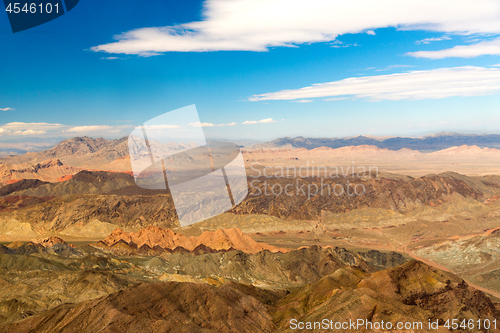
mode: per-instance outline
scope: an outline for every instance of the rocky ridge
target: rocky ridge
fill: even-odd
[[[165,229],[153,226],[149,226],[136,232],[127,233],[120,229],[114,231],[100,243],[108,247],[112,247],[119,243],[123,243],[140,248],[145,245],[151,249],[159,247],[165,250],[174,250],[182,248],[188,251],[193,251],[201,246],[206,248],[218,251],[239,250],[246,253],[256,253],[264,250],[268,250],[272,252],[288,252],[284,249],[280,249],[270,245],[262,243],[258,243],[248,236],[244,234],[238,229],[219,229],[216,231],[206,231],[197,237],[187,237],[181,234],[178,234],[169,229]]]

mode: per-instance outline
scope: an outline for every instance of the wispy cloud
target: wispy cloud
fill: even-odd
[[[12,111],[15,109],[11,108],[0,108],[0,111]]]
[[[350,44],[344,44],[342,41],[336,40],[331,43],[330,44],[331,47],[336,48],[345,48],[355,46],[353,47],[360,46],[356,43]]]
[[[414,67],[416,66],[408,65],[391,65],[387,67],[382,69],[378,69],[375,71],[385,71],[394,69],[403,68],[409,68]]]
[[[78,126],[70,128],[64,131],[65,132],[73,132],[77,133],[88,132],[92,132],[105,130],[109,130],[113,129],[113,127],[106,125],[98,125],[94,126]]]
[[[241,124],[247,125],[251,124],[266,123],[273,123],[278,121],[271,119],[273,118],[266,118],[268,119],[264,119],[257,121],[246,121]]]
[[[446,40],[450,40],[452,39],[448,36],[441,36],[443,37],[429,38],[414,42],[419,45],[420,44],[430,44],[432,42],[436,42]]]
[[[299,103],[308,103],[313,102],[313,100],[303,99],[299,100],[296,100],[292,102]]]
[[[101,57],[102,60],[116,60],[123,59],[123,58],[111,56],[109,57]]]
[[[215,127],[230,126],[234,126],[238,124],[235,122],[224,124],[216,124],[204,122],[205,123],[199,122],[197,122],[188,124],[194,127]]]
[[[148,56],[174,51],[185,52],[197,52],[227,50],[265,51],[270,47],[282,46],[292,47],[298,44],[333,41],[340,35],[351,33],[374,33],[374,29],[390,27],[407,30],[421,30],[468,35],[475,34],[500,34],[500,7],[497,0],[407,0],[403,1],[391,0],[365,0],[351,1],[309,0],[306,5],[299,1],[270,0],[266,1],[244,0],[205,0],[202,14],[203,20],[174,26],[140,28],[115,36],[116,42],[93,47],[92,51],[101,51],[113,54],[134,54]],[[259,22],[255,25],[255,17],[259,17]]]
[[[289,100],[296,100],[323,97],[348,97],[373,101],[388,100],[409,100],[438,99],[456,96],[475,96],[496,94],[500,92],[500,69],[494,68],[472,67],[459,67],[420,71],[416,71],[387,75],[371,76],[348,78],[343,80],[317,84],[299,89],[286,90],[251,96],[248,101]]]
[[[461,45],[448,49],[433,51],[423,51],[413,52],[407,53],[407,55],[418,58],[437,59],[441,59],[453,57],[466,58],[472,58],[484,55],[500,55],[500,38],[490,41],[484,41],[476,44],[468,45]]]

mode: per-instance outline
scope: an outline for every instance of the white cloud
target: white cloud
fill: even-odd
[[[313,102],[313,100],[303,99],[299,100],[296,100],[292,102],[301,103],[308,103]]]
[[[267,123],[271,123],[278,122],[276,121],[271,118],[266,118],[268,119],[264,119],[257,121],[246,121],[241,124],[247,125],[250,124]]]
[[[143,127],[146,129],[157,130],[172,129],[181,128],[179,127],[181,126],[177,125],[161,124],[159,125],[147,125]]]
[[[500,67],[500,64],[495,64],[497,65],[491,65],[494,67]]]
[[[43,122],[39,123],[34,123],[14,122],[13,122],[2,125],[3,128],[10,130],[54,130],[63,128],[66,126],[56,123],[47,123]]]
[[[453,57],[466,58],[471,58],[480,56],[485,55],[500,55],[500,38],[490,41],[484,41],[476,44],[468,45],[461,45],[453,47],[453,48],[435,51],[423,51],[413,52],[407,53],[407,55],[418,58],[441,59]]]
[[[210,123],[194,122],[196,123],[191,123],[188,125],[195,127],[212,127],[217,126],[217,125]]]
[[[49,131],[60,130],[66,126],[60,124],[54,123],[35,123],[13,122],[5,124],[1,125],[0,131],[0,135],[10,135],[14,136],[19,135],[36,135],[45,134]]]
[[[434,38],[429,38],[414,42],[417,44],[431,44],[429,43],[434,42],[446,40],[450,40],[452,39],[448,36],[444,36],[440,37]]]
[[[369,30],[365,32],[367,33],[365,34],[372,35],[376,35],[376,34],[373,30]]]
[[[47,131],[39,130],[15,130],[9,130],[2,128],[0,128],[0,136],[5,135],[3,134],[10,135],[34,135],[45,134],[46,132]]]
[[[121,59],[123,58],[115,57],[103,57],[100,59],[105,60],[116,60]]]
[[[361,46],[356,43],[352,44],[345,44],[341,42],[340,43],[336,43],[330,47],[337,48],[345,48],[353,46],[355,47],[358,46]]]
[[[47,132],[43,130],[35,130],[29,129],[31,130],[19,131],[14,131],[8,134],[13,135],[37,135],[44,134]]]
[[[385,100],[408,100],[437,99],[455,96],[475,96],[496,94],[500,92],[500,69],[494,68],[472,67],[458,67],[421,71],[415,71],[388,75],[357,77],[332,82],[316,84],[302,88],[255,95],[249,98],[250,101],[283,100],[296,100],[323,97],[350,97],[374,101]]]
[[[15,110],[13,108],[0,108],[0,111],[8,111]]]
[[[81,126],[73,127],[64,131],[65,132],[74,132],[78,133],[83,132],[91,132],[105,130],[111,130],[112,128],[111,126],[103,125],[99,125],[95,126]]]
[[[204,123],[199,122],[196,122],[188,124],[194,127],[216,127],[229,126],[233,126],[238,124],[235,122],[224,124],[218,124],[208,123],[204,122]]]
[[[258,1],[254,0],[205,0],[202,14],[203,20],[174,26],[141,28],[115,36],[116,42],[93,47],[92,51],[101,51],[113,54],[135,54],[147,56],[173,51],[194,52],[225,50],[265,51],[271,46],[292,46],[305,43],[328,42],[335,40],[337,36],[350,33],[369,33],[377,28],[394,27],[405,30],[421,30],[470,35],[475,34],[500,34],[500,2],[496,0],[380,0],[354,0],[350,1],[334,0],[311,0],[306,3],[299,1],[277,0]]]

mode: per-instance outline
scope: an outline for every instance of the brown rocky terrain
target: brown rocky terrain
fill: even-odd
[[[362,196],[334,196],[320,193],[309,200],[304,193],[293,191],[290,196],[282,195],[264,195],[266,184],[262,181],[250,188],[252,193],[233,210],[185,229],[180,228],[170,194],[146,190],[135,192],[132,177],[124,173],[95,172],[83,171],[65,182],[46,184],[31,188],[29,183],[19,183],[21,190],[0,198],[0,238],[5,241],[27,240],[55,235],[65,238],[96,240],[103,239],[118,227],[128,233],[136,232],[148,226],[172,229],[176,233],[199,237],[203,232],[237,228],[246,233],[266,233],[274,247],[290,249],[317,244],[351,248],[356,247],[407,251],[422,250],[418,256],[437,261],[471,282],[489,289],[498,290],[495,282],[499,276],[495,252],[479,250],[478,255],[486,258],[473,275],[467,275],[467,269],[459,269],[445,261],[454,253],[432,246],[455,236],[462,237],[481,233],[485,230],[497,228],[500,208],[499,193],[499,176],[470,177],[451,173],[414,178],[387,174],[378,178],[346,178],[331,180],[312,178],[299,180],[299,184],[316,185],[352,181],[364,184],[367,193]],[[178,251],[219,252],[208,244],[194,244],[187,249],[180,245]],[[296,186],[296,180],[284,178],[266,178],[267,187],[275,184]],[[115,252],[119,246],[124,254],[135,253],[140,249],[126,243],[114,246]],[[25,196],[16,194],[29,192],[33,194],[57,194],[58,196]],[[470,255],[468,264],[462,255],[463,268],[475,265]],[[282,236],[272,238],[274,232],[284,232]],[[431,246],[428,251],[434,255],[424,254],[425,248]],[[155,247],[147,245],[146,252]],[[231,246],[219,249],[226,252]],[[259,190],[262,195],[252,195]],[[443,262],[438,261],[440,257],[446,258]],[[261,241],[270,242],[262,237]]]
[[[445,209],[452,213],[451,207],[459,206],[461,210],[478,208],[485,203],[500,193],[500,178],[495,176],[487,177],[469,177],[453,173],[445,173],[417,178],[393,176],[388,175],[375,179],[342,178],[338,179],[303,179],[273,178],[249,183],[250,193],[244,201],[227,214],[198,224],[198,226],[216,231],[218,218],[224,219],[232,214],[231,220],[243,219],[245,215],[258,215],[277,218],[275,222],[280,222],[279,227],[293,226],[295,222],[283,221],[309,221],[322,219],[333,228],[338,221],[336,214],[352,215],[352,212],[361,212],[377,209],[386,216],[385,226],[397,226],[411,220],[432,218],[433,210]],[[60,232],[74,225],[82,227],[94,220],[130,230],[138,230],[149,225],[154,225],[165,228],[174,228],[178,226],[172,198],[165,190],[162,195],[155,191],[142,190],[137,194],[124,195],[129,190],[134,193],[131,176],[123,173],[95,172],[83,171],[64,182],[44,185],[11,193],[11,197],[0,199],[11,203],[0,204],[6,211],[0,214],[0,220],[14,219],[22,223],[30,223],[42,236],[49,232]],[[346,189],[348,183],[363,184],[365,191],[365,195],[332,195],[325,187],[331,188],[335,184],[342,184]],[[274,195],[271,191],[272,186],[293,186],[290,195]],[[318,187],[318,194],[309,196],[303,189],[309,187],[314,190]],[[372,210],[369,216],[373,221],[376,216]],[[23,204],[16,204],[22,196]],[[298,223],[309,230],[310,226]],[[24,195],[14,199],[19,193]],[[48,197],[49,193],[58,197]],[[227,229],[233,226],[223,226]],[[53,198],[49,200],[40,198]]]
[[[128,174],[119,172],[91,171],[84,170],[73,175],[70,179],[55,183],[47,183],[36,186],[29,187],[15,191],[10,190],[17,195],[32,196],[61,196],[75,194],[103,194],[136,185],[132,176]],[[12,184],[11,187],[16,184]]]
[[[6,184],[25,179],[36,179],[44,181],[53,182],[57,181],[62,176],[74,174],[84,169],[78,167],[70,166],[63,164],[59,159],[55,159],[51,160],[45,160],[36,163],[32,161],[20,164],[0,164],[0,184]]]
[[[107,332],[246,332],[270,332],[274,330],[275,326],[265,304],[233,287],[226,285],[218,287],[205,284],[166,282],[153,284],[142,284],[109,296],[77,305],[63,305],[52,310],[48,313],[18,323],[0,327],[0,332],[9,332],[13,330],[17,332]],[[45,315],[50,316],[52,320],[45,320]]]
[[[14,211],[21,208],[34,205],[54,199],[54,196],[42,197],[18,196],[15,195],[13,196],[4,197],[0,198],[0,212]]]
[[[430,175],[418,178],[385,176],[367,179],[354,177],[326,179],[318,178],[295,179],[283,178],[262,178],[252,180],[249,196],[232,211],[237,214],[262,213],[286,219],[300,219],[304,220],[317,219],[323,210],[335,213],[349,211],[365,207],[389,209],[395,211],[406,212],[422,205],[437,206],[452,200],[451,196],[456,193],[464,197],[480,200],[484,200],[500,192],[500,177],[488,178],[473,178],[454,173],[449,172],[438,175]],[[333,189],[338,183],[345,189],[342,195],[333,195]],[[365,192],[361,195],[355,195],[355,185],[363,185]],[[289,183],[291,187],[287,194],[275,190],[274,195],[272,188],[285,189]],[[310,195],[307,188],[311,189]],[[348,187],[351,192],[347,192]],[[339,189],[337,193],[342,193]]]
[[[276,332],[293,331],[290,320],[295,319],[301,322],[320,322],[325,318],[337,322],[362,319],[374,323],[422,322],[421,328],[414,328],[412,332],[448,332],[443,326],[448,319],[497,319],[500,314],[493,303],[481,292],[473,289],[457,277],[431,268],[419,262],[412,261],[395,268],[370,273],[355,267],[342,268],[312,284],[303,287],[287,295],[279,292],[267,292],[258,288],[232,283],[217,285],[172,282],[140,284],[100,298],[77,304],[65,304],[18,322],[0,326],[0,332],[96,332],[194,332]],[[342,330],[346,332],[372,332],[372,329],[362,326],[355,329]],[[429,320],[437,321],[441,327],[437,330],[427,328]],[[313,330],[317,332],[330,331],[326,328]],[[499,332],[491,328],[490,332]]]
[[[446,267],[474,283],[495,291],[500,293],[500,229],[496,228],[481,234],[459,237],[452,237],[439,243],[429,246],[414,249],[413,253],[423,258],[429,259],[438,264]]]
[[[0,197],[5,196],[11,194],[15,192],[22,191],[27,189],[36,188],[43,185],[48,184],[48,182],[41,181],[37,179],[23,179],[7,185],[0,187]]]
[[[305,322],[321,321],[324,317],[339,323],[351,319],[361,319],[368,321],[381,323],[382,321],[394,323],[401,322],[419,322],[423,324],[421,329],[412,328],[412,332],[448,332],[449,330],[443,327],[447,320],[457,319],[461,321],[466,318],[471,319],[488,318],[492,320],[500,317],[500,313],[493,303],[481,292],[470,287],[462,280],[451,274],[434,269],[418,261],[411,261],[398,267],[368,274],[356,268],[341,269],[311,285],[306,286],[278,301],[275,316],[283,331],[290,332],[289,320],[293,318]],[[346,332],[371,332],[376,331],[362,326],[362,328],[342,330]],[[429,320],[439,322],[439,330],[433,330],[426,327]],[[328,330],[314,330],[321,333]],[[498,332],[498,330],[490,330],[490,332]]]
[[[62,238],[53,237],[26,243],[17,242],[0,246],[0,324],[15,321],[55,307],[64,303],[80,302],[109,294],[139,283],[150,282],[170,281],[206,283],[218,285],[230,281],[243,283],[249,287],[253,285],[274,289],[287,289],[314,282],[347,265],[354,265],[369,273],[389,267],[394,267],[408,260],[399,254],[374,251],[362,252],[353,252],[338,248],[311,247],[285,253],[275,253],[265,250],[253,254],[231,249],[224,251],[199,251],[200,245],[192,251],[133,251],[124,256],[95,245],[69,246]],[[129,246],[120,240],[111,246]]]

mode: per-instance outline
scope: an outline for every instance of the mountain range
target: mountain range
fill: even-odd
[[[321,138],[289,137],[279,138],[269,142],[255,144],[243,149],[295,149],[299,148],[312,149],[321,147],[338,148],[342,147],[367,145],[390,150],[411,149],[426,152],[436,151],[464,145],[471,146],[477,146],[481,148],[500,148],[500,135],[494,134],[486,134],[482,135],[451,133],[442,133],[418,138],[400,137],[384,137],[360,136],[348,138]],[[0,164],[19,164],[29,162],[40,162],[53,159],[59,159],[65,164],[73,166],[95,165],[109,163],[129,155],[128,137],[112,140],[100,138],[92,138],[84,136],[62,140],[51,148],[41,151],[38,147],[25,154],[0,157]],[[168,148],[174,150],[184,147],[191,147],[190,143],[169,143]],[[5,145],[5,149],[11,146],[21,151],[25,152],[29,147],[24,150],[16,147],[21,143],[0,143],[0,148]],[[50,143],[45,143],[39,147],[45,147]],[[96,158],[99,163],[95,163]]]
[[[418,138],[399,137],[381,138],[377,138],[366,136],[360,136],[349,138],[313,138],[297,137],[293,138],[289,137],[279,138],[270,142],[253,145],[252,149],[295,149],[299,148],[312,149],[320,147],[339,148],[349,146],[371,145],[380,148],[392,150],[409,149],[425,152],[429,152],[441,150],[457,146],[467,145],[472,146],[476,145],[482,148],[500,148],[500,135],[494,134],[484,135],[449,133],[444,132],[440,134]]]

